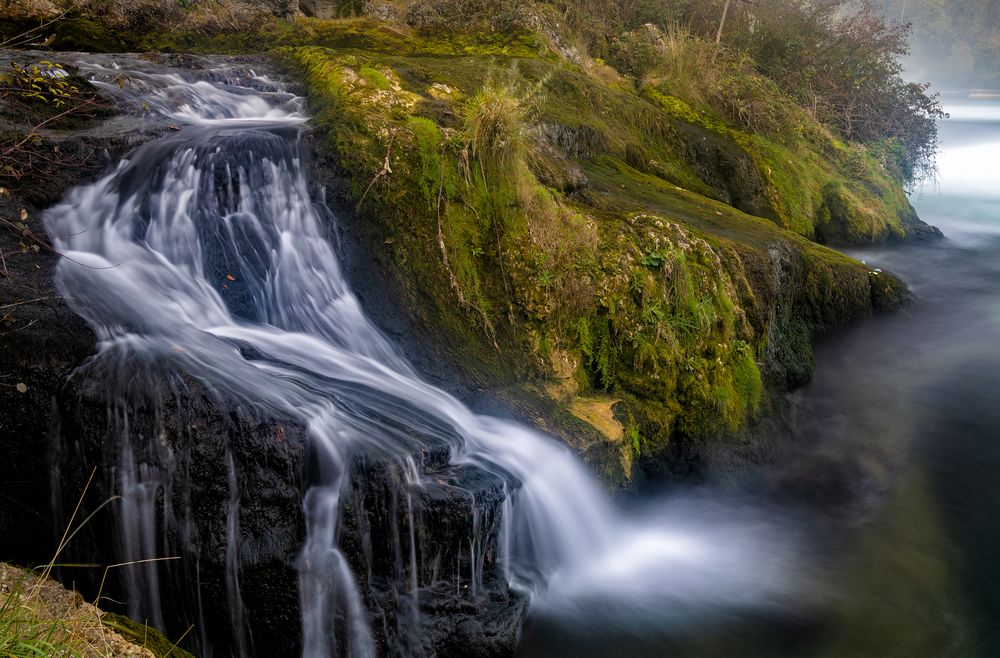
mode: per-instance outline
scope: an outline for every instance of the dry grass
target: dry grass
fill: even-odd
[[[267,21],[274,20],[273,13],[249,0],[207,0],[198,3],[184,14],[184,28],[209,33],[217,33],[250,31]]]
[[[79,593],[68,590],[49,577],[57,560],[75,536],[97,513],[120,498],[114,496],[104,501],[79,523],[75,525],[84,499],[96,472],[96,468],[91,474],[66,527],[51,562],[35,571],[23,569],[0,562],[0,658],[157,658],[157,654],[146,647],[146,632],[157,637],[149,639],[161,645],[166,641],[158,632],[142,626],[143,635],[137,639],[142,642],[129,641],[112,628],[126,630],[119,622],[104,623],[105,613],[94,604],[87,603]],[[112,569],[139,563],[178,559],[174,558],[153,558],[146,560],[110,565],[105,568],[96,602],[101,601],[105,580]],[[175,654],[180,658],[191,655],[167,642],[166,653],[161,652],[161,657]]]
[[[515,90],[510,86],[490,81],[468,103],[466,118],[467,133],[472,154],[483,168],[506,177],[512,174],[525,155],[524,125],[526,116],[522,103]]]
[[[14,658],[47,656],[73,658],[153,658],[154,654],[147,649],[130,643],[102,623],[103,612],[87,602],[77,593],[69,591],[41,574],[0,563],[0,656]]]
[[[650,30],[649,38],[654,40],[656,57],[646,69],[643,78],[643,83],[661,84],[669,88],[672,95],[680,97],[691,103],[701,105],[709,105],[713,98],[712,90],[716,87],[720,73],[720,68],[717,64],[718,50],[717,46],[696,37],[682,27],[674,25],[664,31]]]
[[[540,103],[544,80],[528,87],[520,88],[511,83],[490,81],[467,103],[466,133],[473,160],[480,168],[488,190],[495,196],[502,186],[510,189],[511,206],[501,210],[502,215],[521,215],[528,234],[531,254],[524,254],[534,271],[531,311],[541,317],[551,317],[557,321],[575,316],[591,306],[593,299],[592,280],[579,272],[581,266],[595,260],[598,240],[594,223],[565,202],[560,195],[541,185],[529,166],[535,147],[527,132],[532,109]],[[501,221],[494,223],[494,230],[502,230],[521,223],[505,216]],[[515,69],[507,72],[509,78],[517,78]]]

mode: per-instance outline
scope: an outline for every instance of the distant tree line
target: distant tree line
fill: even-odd
[[[887,19],[912,25],[912,52],[908,62],[917,74],[922,74],[933,80],[936,86],[943,88],[979,88],[1000,89],[1000,0],[880,0]]]

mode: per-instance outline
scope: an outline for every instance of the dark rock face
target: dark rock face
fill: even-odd
[[[40,217],[42,209],[58,201],[70,186],[93,179],[119,156],[150,137],[157,128],[128,120],[96,117],[72,131],[46,131],[44,139],[63,154],[63,166],[39,165],[39,170],[18,180],[0,176],[0,319],[0,455],[0,559],[22,564],[46,563],[51,558],[62,529],[51,514],[48,457],[52,401],[59,383],[95,350],[96,339],[88,327],[60,298],[52,279],[59,256],[47,246],[46,233]],[[15,58],[19,63],[46,58],[47,54],[0,51],[0,66],[7,68]],[[11,130],[7,115],[0,117],[0,129]]]
[[[731,141],[703,128],[681,121],[674,121],[673,125],[686,145],[687,159],[692,165],[700,178],[714,193],[715,198],[746,213],[775,220],[778,215],[768,202],[765,190],[766,184],[750,156]]]
[[[0,357],[0,529],[0,559],[21,564],[45,563],[52,557],[60,530],[50,510],[48,457],[52,399],[59,382],[93,351],[96,340],[85,324],[57,298],[50,278],[56,257],[47,253],[21,252],[19,235],[3,226],[0,230],[0,249],[4,255],[6,276],[0,278]],[[35,207],[21,199],[0,198],[0,218],[15,218],[22,208],[28,209],[30,230],[41,231],[40,224],[35,218]]]
[[[527,608],[527,598],[509,590],[502,567],[501,525],[506,489],[502,480],[472,465],[449,466],[447,449],[420,451],[407,464],[366,456],[356,459],[341,517],[341,543],[373,615],[375,637],[385,655],[487,657],[512,655]],[[424,475],[417,482],[406,470]]]
[[[61,426],[52,446],[53,473],[59,486],[54,495],[65,522],[93,470],[94,474],[79,514],[86,516],[104,501],[120,496],[106,511],[99,512],[67,549],[66,558],[75,562],[98,563],[170,558],[159,562],[125,567],[111,573],[103,593],[125,603],[131,617],[151,621],[177,639],[193,624],[187,645],[198,655],[296,655],[299,624],[296,559],[305,531],[301,508],[307,450],[304,429],[295,422],[214,394],[196,382],[174,374],[148,370],[137,364],[123,377],[103,368],[104,354],[74,373],[57,394],[56,411]],[[63,573],[86,595],[96,595],[101,573]]]
[[[296,656],[302,653],[297,562],[306,533],[302,502],[313,474],[306,431],[297,421],[209,388],[181,373],[112,353],[97,354],[96,336],[59,296],[52,278],[59,256],[42,248],[36,253],[24,232],[5,228],[0,233],[4,264],[0,278],[0,511],[0,559],[28,565],[49,562],[79,500],[74,526],[93,513],[57,561],[102,565],[85,569],[62,568],[59,577],[92,601],[100,593],[105,604],[162,628],[200,656]],[[410,486],[397,460],[383,455],[358,455],[347,482],[338,537],[357,576],[381,652],[386,655],[511,656],[528,601],[509,590],[498,561],[500,512],[506,496],[503,481],[470,466],[448,468],[446,448],[413,456],[425,484]],[[41,209],[59,200],[70,185],[87,182],[131,149],[169,130],[164,124],[120,115],[51,136],[64,151],[80,152],[87,166],[50,177],[47,184],[21,185],[0,196],[0,217],[17,222],[24,208],[30,233],[44,238]],[[413,523],[419,592],[412,596],[409,529]],[[104,564],[155,559],[159,561],[110,569],[102,586]]]
[[[176,638],[192,625],[196,635],[185,644],[198,655],[296,656],[301,652],[296,561],[306,534],[301,502],[308,487],[309,459],[305,430],[295,422],[211,392],[183,376],[133,369],[123,382],[102,368],[103,355],[76,372],[58,392],[56,410],[62,424],[53,454],[53,471],[62,488],[56,495],[66,518],[93,469],[97,469],[80,514],[87,515],[113,496],[123,497],[108,513],[98,513],[65,553],[67,561],[100,563],[158,558],[180,558],[120,569],[104,586],[104,595],[126,602],[131,617],[152,621]],[[360,454],[354,459],[342,505],[338,535],[373,621],[373,631],[382,656],[503,656],[512,654],[529,601],[509,590],[501,565],[501,525],[506,489],[502,480],[470,465],[450,466],[446,447],[414,454],[410,465],[383,454]],[[65,574],[87,596],[96,596],[101,573]]]

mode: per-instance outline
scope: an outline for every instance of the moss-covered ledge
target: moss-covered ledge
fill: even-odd
[[[480,379],[541,397],[602,435],[611,450],[582,450],[611,481],[629,480],[637,468],[660,470],[675,441],[694,443],[743,436],[770,407],[773,395],[808,380],[812,369],[811,336],[817,331],[849,323],[900,303],[906,290],[891,277],[802,237],[816,232],[749,215],[721,201],[676,125],[677,116],[648,95],[549,58],[386,54],[370,51],[304,47],[280,50],[290,72],[304,83],[327,168],[339,181],[343,205],[355,208],[357,221],[369,222],[410,309],[457,362]]]

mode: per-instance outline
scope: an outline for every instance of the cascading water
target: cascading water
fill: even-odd
[[[669,619],[673,612],[703,605],[765,605],[779,600],[792,585],[790,555],[765,542],[751,511],[737,515],[665,501],[656,514],[627,518],[618,512],[578,460],[561,444],[517,424],[472,413],[456,399],[424,382],[366,317],[340,270],[324,212],[313,203],[302,162],[300,136],[307,122],[297,99],[266,78],[217,70],[195,74],[139,65],[129,72],[83,64],[82,71],[128,104],[176,122],[181,128],[140,148],[95,184],[77,189],[46,214],[47,227],[65,258],[59,266],[58,284],[72,307],[90,323],[101,341],[95,362],[124,380],[154,364],[260,408],[299,421],[308,433],[317,475],[303,502],[307,531],[299,560],[299,589],[304,655],[370,657],[381,650],[401,655],[420,655],[421,592],[448,569],[442,554],[463,570],[452,585],[467,598],[479,596],[489,561],[514,588],[530,593],[537,608],[567,615],[593,615],[596,603],[604,620]],[[396,647],[378,647],[360,577],[338,544],[353,455],[375,450],[399,465],[403,527],[393,526],[398,576],[397,614],[410,624]],[[152,460],[167,465],[175,459],[155,436],[124,438],[117,468],[123,558],[133,561],[157,557],[160,471],[149,467]],[[453,550],[429,547],[420,495],[436,485],[422,474],[427,464],[414,457],[446,445],[449,468],[479,471],[499,482],[500,505],[480,510],[480,499],[470,492],[474,532],[454,539]],[[240,588],[240,483],[231,459],[222,469],[229,474],[225,588],[235,628],[244,614]],[[131,567],[129,598],[136,614],[159,624],[162,588],[153,567]],[[233,652],[253,655],[255,639],[249,629],[239,630]],[[129,435],[126,412],[117,431]]]

